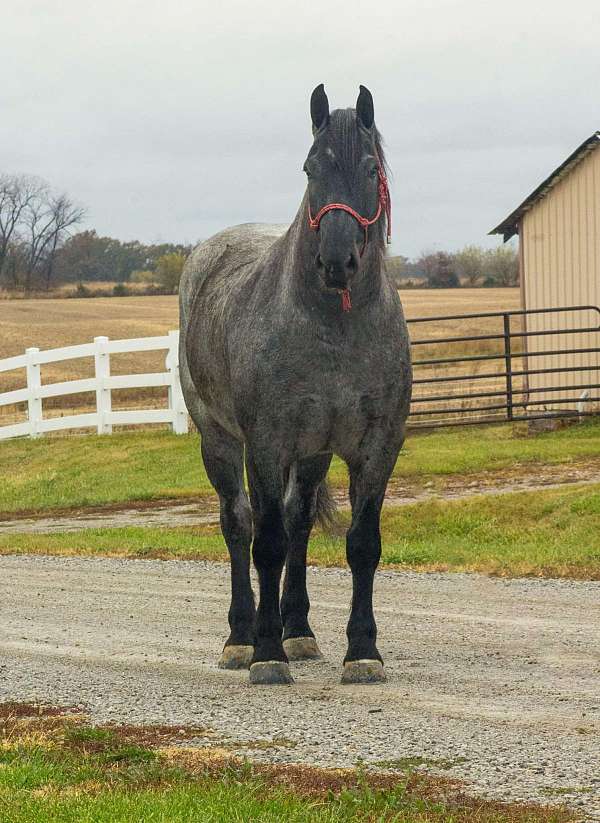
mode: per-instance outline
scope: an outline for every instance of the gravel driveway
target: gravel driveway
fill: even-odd
[[[491,579],[475,575],[380,572],[376,583],[376,604],[380,641],[389,683],[376,686],[342,686],[339,682],[350,591],[350,576],[343,570],[309,570],[313,625],[326,661],[292,664],[296,685],[287,687],[249,687],[246,672],[221,672],[215,665],[226,631],[229,568],[223,564],[177,561],[136,561],[15,556],[0,558],[0,700],[33,700],[82,705],[95,721],[156,722],[207,726],[219,740],[238,741],[240,752],[257,759],[349,766],[361,759],[372,764],[419,756],[448,775],[467,781],[472,792],[501,798],[564,802],[582,812],[587,820],[600,820],[600,584],[569,581]]]

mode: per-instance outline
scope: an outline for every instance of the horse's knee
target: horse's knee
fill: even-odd
[[[374,510],[365,512],[354,520],[347,534],[346,545],[347,560],[352,570],[356,570],[362,567],[369,569],[377,566],[381,555],[381,541],[379,519],[379,513]]]
[[[241,493],[234,497],[221,498],[221,511],[220,515],[221,525],[224,535],[230,537],[235,541],[249,546],[252,539],[252,515],[250,506],[245,493]]]
[[[280,572],[285,562],[287,551],[287,539],[284,530],[267,530],[255,536],[252,546],[252,557],[257,571],[266,570],[273,568],[278,569]]]

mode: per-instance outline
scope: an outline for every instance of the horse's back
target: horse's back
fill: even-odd
[[[187,343],[188,328],[195,325],[198,333],[202,330],[202,338],[207,339],[222,331],[218,317],[222,315],[222,308],[235,287],[246,280],[255,269],[259,260],[267,253],[275,241],[285,233],[287,226],[268,224],[248,223],[227,228],[197,245],[186,262],[179,286],[180,330],[179,363],[181,384],[187,407],[197,427],[201,428],[205,408],[192,378],[188,362]],[[192,306],[200,289],[207,298],[201,317],[192,317]]]
[[[180,299],[180,321],[182,334],[187,323],[192,302],[197,291],[206,280],[223,281],[223,287],[227,288],[227,281],[233,277],[240,279],[253,269],[256,263],[283,234],[287,230],[287,226],[273,224],[247,223],[227,228],[197,245],[187,260],[181,279],[179,291]]]

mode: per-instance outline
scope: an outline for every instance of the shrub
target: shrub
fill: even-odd
[[[148,270],[136,270],[131,273],[130,279],[129,277],[130,282],[136,283],[153,284],[156,280],[156,275],[154,271]]]
[[[427,279],[427,284],[429,288],[456,288],[460,286],[459,278],[454,270],[452,257],[444,252],[437,252],[431,261]]]
[[[179,283],[185,262],[187,256],[178,252],[163,255],[157,259],[155,276],[158,283],[170,293],[176,293],[178,290]]]

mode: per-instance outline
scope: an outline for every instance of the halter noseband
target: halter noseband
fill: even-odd
[[[311,230],[318,231],[322,217],[327,213],[334,210],[341,210],[350,214],[364,230],[364,239],[359,253],[362,258],[368,241],[368,227],[376,223],[384,211],[386,216],[387,230],[387,244],[391,243],[391,201],[388,182],[379,158],[377,158],[378,188],[378,203],[375,215],[370,219],[363,216],[350,206],[343,203],[330,203],[322,207],[313,218],[309,201],[308,206],[308,225]],[[341,292],[342,300],[342,312],[350,311],[351,307],[350,291],[344,288]]]
[[[311,230],[318,231],[322,217],[328,212],[334,210],[341,210],[348,213],[363,227],[365,234],[360,253],[361,257],[364,252],[368,239],[368,227],[377,222],[384,210],[387,222],[387,244],[391,243],[391,200],[387,178],[378,157],[377,161],[378,185],[378,205],[375,215],[370,219],[361,215],[349,205],[342,203],[330,203],[322,207],[313,218],[309,202],[308,207],[308,223]]]

